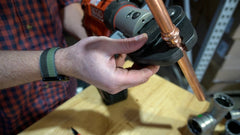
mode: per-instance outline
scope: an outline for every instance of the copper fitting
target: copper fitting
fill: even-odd
[[[181,43],[181,39],[179,35],[179,29],[173,24],[171,19],[165,6],[162,0],[146,0],[146,2],[148,5],[152,13],[155,18],[155,19],[159,26],[162,31],[161,34],[163,39],[169,43],[170,47],[180,47],[178,48],[183,49]]]
[[[204,94],[203,93],[199,82],[193,69],[191,64],[188,59],[185,52],[186,51],[184,45],[182,45],[181,40],[179,33],[179,29],[173,24],[171,19],[165,6],[162,0],[145,0],[150,9],[152,13],[162,32],[161,33],[163,39],[169,43],[171,47],[176,47],[180,48],[183,52],[184,55],[183,56],[178,62],[179,66],[180,64],[181,69],[185,76],[189,84],[192,88],[198,100],[203,101],[205,100]]]

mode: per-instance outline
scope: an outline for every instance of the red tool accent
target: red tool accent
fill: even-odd
[[[110,36],[111,32],[106,26],[104,23],[104,12],[109,5],[113,0],[82,0],[82,3],[81,3],[84,10],[84,18],[83,22],[84,26],[87,30],[93,32],[88,34],[93,35],[95,34],[99,36]]]

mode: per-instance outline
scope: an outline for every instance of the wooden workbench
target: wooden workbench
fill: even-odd
[[[162,78],[154,74],[147,83],[129,89],[128,99],[113,105],[107,106],[101,102],[101,98],[97,90],[94,86],[91,86],[82,92],[78,94],[60,106],[55,110],[25,130],[20,134],[24,135],[73,135],[71,127],[75,128],[81,135],[187,135],[189,131],[186,126],[189,116],[199,114],[207,110],[209,105],[208,102],[199,102],[194,95]]]

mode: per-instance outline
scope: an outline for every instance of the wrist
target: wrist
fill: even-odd
[[[60,48],[62,49],[58,49],[55,54],[55,64],[57,72],[60,74],[68,76],[69,75],[68,71],[70,70],[68,70],[70,66],[69,65],[68,63],[71,61],[67,60],[68,58],[68,54],[66,50],[67,49]]]

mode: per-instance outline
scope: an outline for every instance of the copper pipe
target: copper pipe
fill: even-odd
[[[184,48],[181,43],[181,39],[179,34],[179,30],[172,22],[165,6],[162,0],[145,0],[151,11],[162,32],[161,33],[164,40],[171,44],[170,46],[172,46],[179,47],[183,52],[183,56],[178,62],[179,66],[180,64],[181,69],[185,76],[189,84],[192,88],[196,96],[199,101],[204,101],[205,99],[204,95],[201,88],[200,84],[193,69],[191,64],[189,61]]]
[[[203,93],[199,82],[194,71],[190,62],[187,56],[185,51],[183,51],[184,56],[178,61],[178,63],[183,73],[192,89],[194,93],[199,101],[204,101],[205,99],[205,97]]]
[[[156,18],[155,19],[161,29],[164,33],[171,33],[174,28],[174,25],[171,20],[169,15],[168,14],[167,10],[162,0],[146,0],[147,3],[155,18],[156,15]]]

